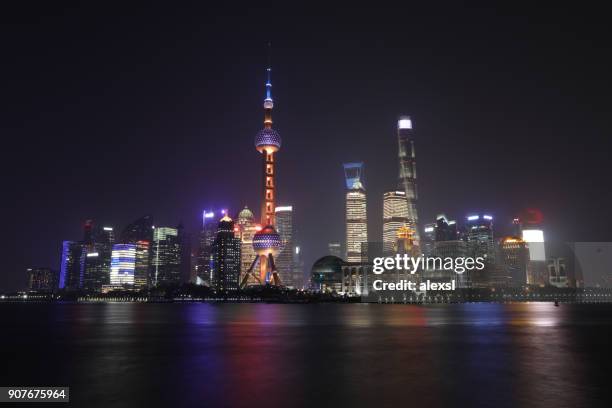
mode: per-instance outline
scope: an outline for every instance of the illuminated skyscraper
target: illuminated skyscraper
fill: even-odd
[[[115,244],[112,248],[110,283],[111,285],[130,286],[134,286],[134,272],[135,268],[136,244]]]
[[[347,253],[346,260],[349,262],[361,262],[363,258],[362,250],[366,249],[361,247],[366,245],[368,241],[367,226],[367,217],[366,192],[362,180],[364,163],[345,163],[344,165],[346,188],[346,249]]]
[[[298,287],[301,283],[301,276],[294,276],[294,269],[293,265],[294,249],[293,224],[293,206],[279,206],[275,208],[275,215],[277,228],[282,244],[282,248],[276,261],[280,271],[283,271],[283,285],[290,287]]]
[[[430,223],[424,225],[422,237],[420,244],[422,252],[424,256],[430,256],[433,254],[434,244],[435,244],[436,224],[434,223]]]
[[[212,287],[219,292],[230,292],[238,290],[239,286],[241,257],[240,255],[241,245],[240,239],[235,237],[234,221],[226,215],[222,218],[218,224],[218,228],[212,248]]]
[[[82,287],[83,281],[83,275],[86,252],[86,248],[82,242],[68,241],[63,241],[60,272],[59,287],[60,289],[77,290]]]
[[[96,291],[100,291],[103,285],[108,285],[110,280],[111,258],[112,247],[114,243],[114,232],[112,227],[105,227],[93,226],[93,222],[90,220],[86,227],[85,242],[89,242],[85,245],[86,253],[84,262],[83,287],[88,290]]]
[[[501,264],[508,281],[507,285],[513,287],[523,287],[527,282],[527,268],[529,260],[529,253],[525,241],[518,237],[512,236],[503,238],[500,242],[500,246]]]
[[[137,289],[142,289],[147,288],[150,284],[149,280],[150,274],[151,241],[141,240],[135,242],[135,259],[134,282],[134,287]]]
[[[167,284],[179,284],[181,281],[181,250],[179,232],[177,228],[165,227],[155,227],[153,234],[152,259],[151,284],[155,286]]]
[[[217,219],[215,212],[205,210],[202,214],[202,228],[200,232],[196,271],[196,284],[201,285],[211,285],[211,265],[212,245],[215,238],[218,225]]]
[[[406,195],[404,191],[391,191],[383,193],[383,254],[388,255],[394,253],[397,248],[397,244],[398,232],[401,228],[409,225],[408,213],[408,203],[406,199]]]
[[[275,258],[280,251],[282,244],[280,237],[275,228],[276,176],[275,154],[281,148],[281,137],[272,127],[272,111],[273,107],[271,75],[271,66],[267,67],[266,95],[264,102],[264,128],[255,136],[255,147],[262,156],[262,189],[263,197],[261,209],[261,223],[263,228],[254,235],[253,242],[253,247],[258,257],[259,270],[258,274],[252,272],[255,265],[254,261],[241,283],[242,287],[246,286],[250,280],[263,284],[281,285],[280,276],[275,264]]]
[[[125,227],[121,235],[121,243],[135,245],[134,288],[141,289],[148,287],[150,285],[151,265],[151,251],[153,236],[153,220],[151,215],[145,215]]]
[[[466,217],[466,234],[470,249],[473,257],[483,257],[487,258],[487,262],[495,262],[495,248],[493,230],[493,218],[489,215],[470,215]]]
[[[448,220],[444,214],[439,214],[436,218],[436,222],[434,225],[434,239],[436,242],[457,240],[459,239],[459,235],[456,223],[456,221],[452,220]]]
[[[254,215],[250,209],[246,207],[238,214],[237,224],[238,230],[236,235],[241,241],[241,276],[245,276],[248,270],[256,256],[253,246],[253,238],[258,229],[262,228],[256,224],[254,219]]]
[[[555,268],[548,268],[547,261],[547,255],[543,225],[544,218],[542,213],[539,209],[529,208],[521,211],[520,217],[513,219],[514,230],[514,234],[525,242],[529,255],[529,261],[527,271],[527,285],[545,286],[550,284],[549,271],[557,272]]]
[[[300,289],[304,288],[306,285],[306,279],[304,276],[304,262],[302,256],[301,246],[294,240],[293,251],[293,259],[292,264],[293,277],[295,288]]]
[[[408,224],[415,229],[415,237],[417,241],[419,240],[418,219],[416,203],[418,198],[416,177],[416,160],[414,144],[412,122],[409,116],[400,116],[397,127],[398,141],[399,177],[399,188],[405,192],[406,196],[408,211]]]
[[[466,229],[465,234],[468,245],[468,256],[476,258],[480,257],[484,258],[485,268],[481,270],[471,270],[471,283],[473,287],[490,287],[501,281],[500,274],[500,268],[496,263],[496,249],[493,231],[493,217],[489,215],[482,215],[474,214],[466,217]]]
[[[456,222],[448,219],[444,214],[437,215],[435,224],[428,224],[424,230],[423,243],[428,248],[424,252],[427,256],[457,258],[466,257],[468,253],[468,246],[466,241],[460,239]],[[427,271],[423,272],[424,278],[448,281],[455,278],[458,287],[466,288],[471,286],[471,275],[468,270],[461,274],[456,274],[451,271],[438,270],[436,271]],[[433,245],[430,244],[433,238]]]

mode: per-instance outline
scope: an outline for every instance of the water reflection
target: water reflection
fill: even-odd
[[[517,304],[405,305],[349,304],[285,305],[264,304],[139,304],[53,305],[1,304],[0,323],[9,335],[0,335],[4,384],[69,384],[76,406],[220,406],[238,407],[269,406],[380,406],[402,404],[429,406],[595,406],[606,402],[607,371],[610,361],[607,340],[612,334],[612,307],[605,305],[562,305],[558,308],[545,303]]]

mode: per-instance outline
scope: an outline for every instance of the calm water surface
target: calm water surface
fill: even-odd
[[[19,385],[71,386],[71,407],[148,407],[167,406],[240,407],[385,406],[580,407],[609,406],[612,383],[612,305],[478,304],[424,306],[348,304],[292,305],[264,304],[0,304],[0,386]]]

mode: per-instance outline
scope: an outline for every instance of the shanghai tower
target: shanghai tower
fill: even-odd
[[[398,145],[399,175],[399,189],[405,191],[408,208],[408,226],[414,229],[416,241],[419,241],[418,220],[416,202],[418,197],[417,193],[416,172],[416,160],[413,135],[412,122],[409,116],[400,116],[397,123]]]

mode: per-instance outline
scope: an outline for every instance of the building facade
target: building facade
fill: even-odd
[[[400,229],[409,225],[409,216],[408,203],[405,192],[395,190],[383,193],[383,234],[382,238],[383,246],[383,254],[388,255],[397,252],[397,247],[398,233]]]
[[[416,157],[414,143],[413,124],[410,116],[400,116],[397,123],[398,150],[399,172],[399,189],[405,192],[406,196],[408,216],[408,224],[416,231],[415,240],[419,241],[418,225],[417,202],[418,197],[417,188]]]
[[[253,212],[249,208],[245,206],[238,215],[237,221],[237,225],[235,225],[236,234],[235,235],[241,242],[241,249],[240,272],[241,276],[246,275],[256,257],[255,251],[253,247],[253,238],[255,234],[261,227],[255,221]]]
[[[197,261],[195,273],[196,275],[196,284],[201,285],[211,285],[212,255],[212,245],[216,236],[217,226],[217,214],[213,211],[208,211],[204,210],[202,214],[202,227],[200,233],[198,247]]]
[[[83,283],[83,277],[86,249],[82,242],[68,241],[64,241],[62,247],[62,252],[60,272],[59,288],[69,290],[77,290],[81,288]]]
[[[110,281],[110,285],[128,287],[133,287],[134,283],[134,276],[136,252],[136,244],[115,244],[112,248],[111,266]]]
[[[222,293],[233,292],[239,290],[241,263],[241,240],[235,236],[234,223],[232,219],[226,215],[219,222],[215,239],[212,246],[212,287],[217,291]]]
[[[95,227],[91,224],[86,230],[85,246],[86,254],[84,261],[83,288],[90,291],[100,292],[103,285],[109,284],[110,280],[110,276],[112,247],[114,243],[114,232],[112,227]]]
[[[529,260],[529,253],[525,241],[518,237],[514,236],[509,236],[501,239],[500,242],[500,263],[503,267],[508,281],[508,286],[513,287],[521,287],[527,284],[527,268]]]
[[[275,209],[276,225],[277,231],[280,237],[282,245],[280,252],[276,259],[276,263],[279,270],[283,272],[283,284],[288,287],[295,288],[301,285],[301,276],[295,276],[295,272],[293,262],[295,247],[294,243],[293,218],[293,206],[277,206]]]
[[[344,166],[346,189],[346,208],[345,214],[346,226],[346,260],[349,262],[360,262],[363,257],[363,247],[368,241],[367,216],[367,206],[366,191],[362,180],[364,167],[363,163],[345,163]]]
[[[152,286],[166,285],[170,284],[173,285],[180,284],[182,280],[181,275],[181,257],[182,259],[181,239],[178,228],[166,227],[155,227],[153,233],[153,240],[151,264],[151,276],[150,280]]]

